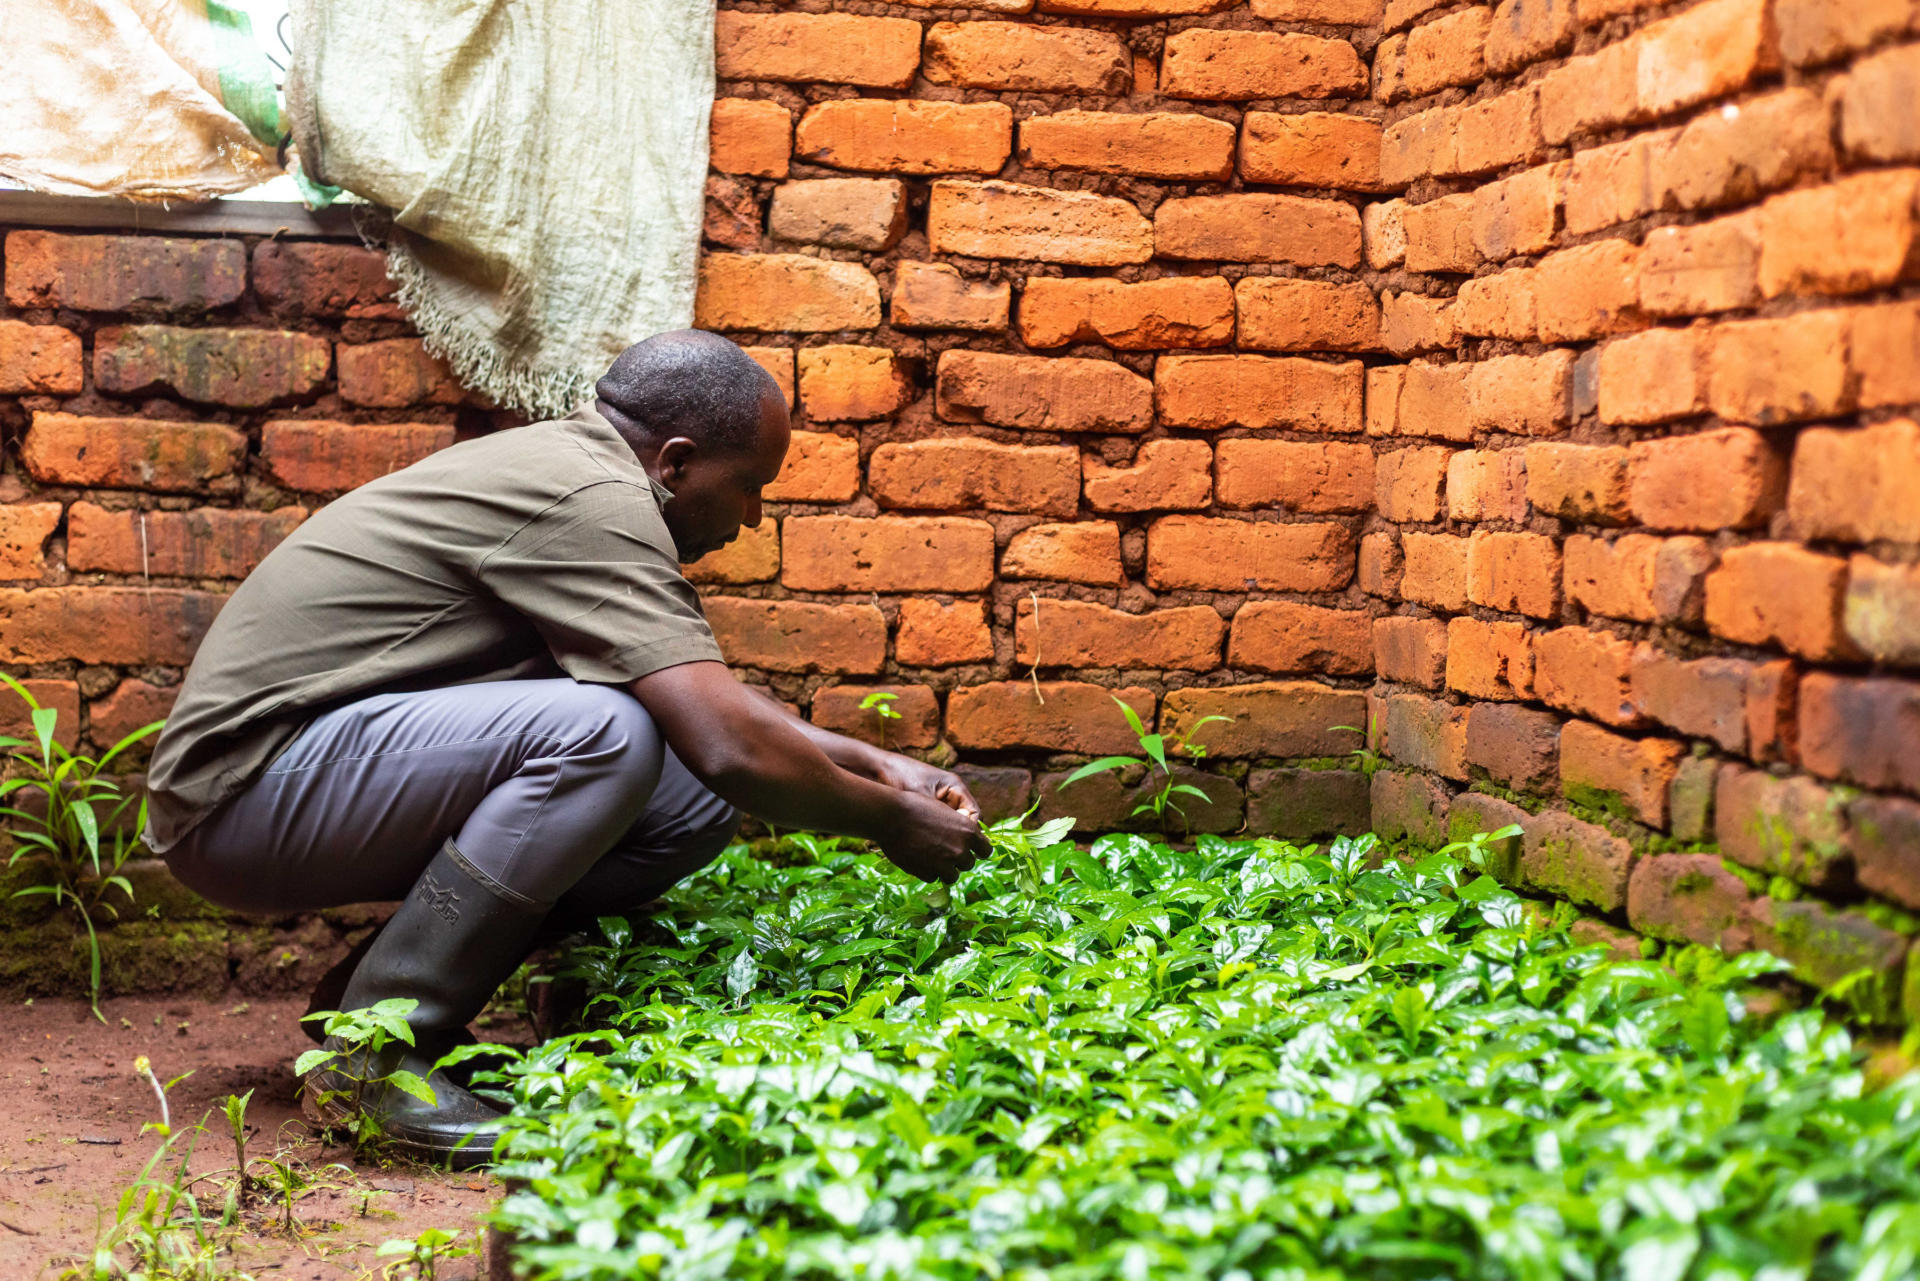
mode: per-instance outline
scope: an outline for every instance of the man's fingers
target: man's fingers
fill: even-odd
[[[950,778],[939,785],[935,792],[936,798],[956,810],[966,814],[977,822],[981,820],[981,810],[978,802],[962,782],[956,778]]]

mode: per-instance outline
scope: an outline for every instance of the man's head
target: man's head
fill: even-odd
[[[785,397],[770,375],[733,342],[703,330],[684,330],[657,335],[625,350],[596,384],[597,407],[631,445],[646,471],[675,495],[663,511],[680,559],[688,563],[734,540],[742,526],[757,526],[761,517],[761,489],[778,475],[791,435]]]

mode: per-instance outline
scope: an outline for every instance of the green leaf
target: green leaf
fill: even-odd
[[[339,1056],[335,1052],[324,1049],[316,1049],[303,1052],[296,1060],[293,1070],[297,1077],[303,1077],[316,1068],[332,1062]]]
[[[382,1078],[385,1083],[431,1106],[436,1104],[435,1094],[426,1081],[413,1072],[405,1070],[396,1070]]]
[[[1144,764],[1143,760],[1127,756],[1105,756],[1086,763],[1074,770],[1057,785],[1061,790],[1074,783],[1095,775]]]
[[[1131,730],[1137,739],[1144,738],[1147,734],[1140,717],[1126,701],[1116,696],[1111,696],[1120,708]]]

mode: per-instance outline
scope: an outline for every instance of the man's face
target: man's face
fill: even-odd
[[[718,452],[703,449],[684,439],[668,442],[660,453],[659,480],[675,494],[663,513],[681,562],[690,563],[735,540],[742,527],[757,527],[762,517],[761,490],[778,476],[790,440],[787,406],[776,393],[764,397],[758,435],[751,448]]]

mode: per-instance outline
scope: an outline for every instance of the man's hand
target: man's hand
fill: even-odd
[[[899,868],[921,879],[949,884],[981,858],[990,854],[990,845],[974,814],[917,792],[906,792],[904,810],[897,830],[883,833],[878,840],[884,855]]]
[[[981,815],[980,805],[960,778],[951,772],[905,756],[893,753],[884,753],[872,763],[873,777],[877,781],[900,790],[931,797],[979,822]]]

